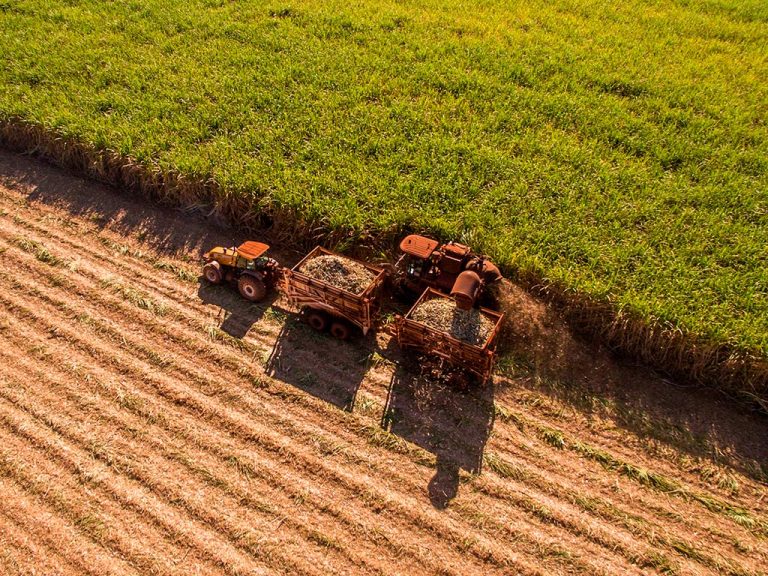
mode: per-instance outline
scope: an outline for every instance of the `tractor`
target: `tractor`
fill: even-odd
[[[278,280],[281,272],[281,267],[277,261],[264,255],[269,248],[268,244],[252,241],[247,241],[236,247],[216,247],[204,254],[203,259],[204,264],[203,273],[206,280],[212,284],[219,284],[224,281],[232,283],[236,282],[240,293],[244,299],[254,302],[261,301]]]
[[[395,266],[396,273],[395,284],[403,293],[416,297],[427,288],[432,288],[453,297],[459,307],[466,309],[470,308],[478,302],[482,296],[490,297],[485,288],[500,281],[502,277],[498,268],[484,256],[473,253],[468,246],[453,242],[440,245],[438,241],[418,235],[409,235],[400,242],[401,256]]]

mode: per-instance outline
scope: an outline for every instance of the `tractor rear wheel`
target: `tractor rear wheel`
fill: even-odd
[[[266,296],[267,290],[264,282],[260,279],[250,275],[243,275],[238,281],[238,288],[241,295],[244,299],[254,302],[260,301]]]
[[[336,338],[343,341],[349,339],[351,332],[349,325],[344,322],[336,321],[331,324],[330,331],[331,335]]]
[[[206,264],[203,268],[203,274],[205,278],[209,283],[214,284],[220,284],[222,280],[222,272],[219,263],[215,261]]]
[[[306,318],[307,324],[315,330],[319,332],[323,332],[326,328],[328,324],[328,320],[327,316],[323,313],[315,310],[316,311],[308,311]]]

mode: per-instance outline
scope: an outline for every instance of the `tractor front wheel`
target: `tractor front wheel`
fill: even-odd
[[[209,283],[214,284],[220,284],[222,280],[222,272],[219,263],[215,261],[206,264],[203,268],[203,274],[205,278]]]
[[[263,281],[253,276],[246,275],[239,278],[238,283],[238,288],[241,295],[244,299],[254,302],[261,301],[266,296],[267,290]]]

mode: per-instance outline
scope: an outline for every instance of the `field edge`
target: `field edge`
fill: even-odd
[[[768,413],[768,360],[757,351],[741,349],[724,342],[713,342],[673,325],[665,325],[568,287],[547,280],[543,271],[521,271],[501,266],[504,274],[532,293],[558,308],[575,331],[671,376],[677,380],[715,388],[730,397]],[[16,117],[0,118],[0,146],[10,151],[33,154],[66,169],[107,184],[136,193],[167,205],[203,208],[231,224],[249,230],[271,227],[285,243],[301,248],[307,248],[318,243],[352,252],[350,238],[361,239],[361,232],[343,229],[331,230],[323,222],[311,221],[293,210],[256,209],[248,199],[227,194],[209,175],[189,174],[139,162],[110,150],[101,149],[51,128]],[[406,229],[375,230],[376,236],[367,233],[356,251],[388,252],[394,248],[396,241]]]

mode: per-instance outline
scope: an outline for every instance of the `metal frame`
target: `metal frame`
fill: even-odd
[[[495,351],[496,341],[501,329],[504,314],[485,308],[479,308],[480,312],[494,321],[494,327],[483,346],[476,346],[460,340],[445,332],[439,331],[421,322],[412,319],[411,317],[415,309],[425,301],[435,298],[443,298],[451,300],[449,296],[431,288],[427,288],[407,314],[396,321],[396,335],[398,343],[402,348],[410,348],[438,356],[455,366],[463,367],[479,376],[483,382],[487,381],[491,374],[495,358]]]
[[[317,246],[290,270],[284,270],[281,287],[291,305],[300,309],[305,306],[324,311],[334,316],[342,318],[359,327],[365,335],[373,327],[380,304],[381,290],[386,274],[383,269],[355,259],[349,258]],[[309,260],[322,255],[332,255],[358,263],[377,275],[361,294],[355,294],[311,277],[299,270]]]

